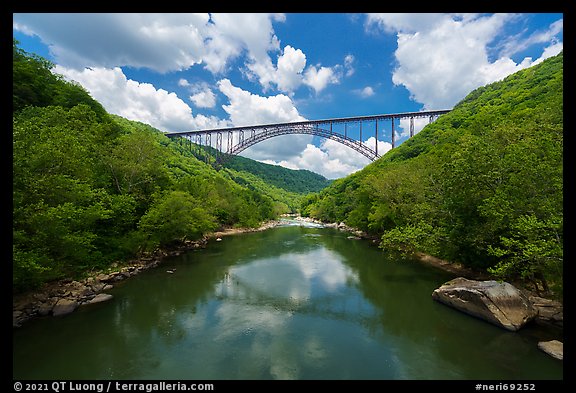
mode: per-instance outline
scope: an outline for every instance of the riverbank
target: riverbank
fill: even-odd
[[[205,235],[202,239],[195,241],[188,240],[176,248],[164,249],[158,249],[150,253],[146,253],[135,259],[123,262],[115,262],[108,269],[90,272],[85,278],[76,280],[70,279],[59,280],[44,284],[41,288],[13,296],[13,328],[21,327],[25,322],[38,318],[54,316],[62,316],[70,313],[80,307],[111,300],[113,296],[106,293],[118,282],[122,281],[161,264],[164,258],[171,256],[176,256],[188,251],[205,248],[209,240],[237,234],[261,231],[280,225],[280,220],[274,220],[265,223],[256,228],[226,228]]]
[[[563,304],[556,300],[542,297],[535,291],[527,287],[522,282],[509,282],[526,295],[538,313],[535,319],[536,323],[545,326],[563,330]],[[458,263],[451,262],[420,252],[416,252],[413,256],[422,263],[442,270],[454,274],[455,277],[462,277],[471,280],[483,281],[490,280],[500,281],[501,280],[485,271],[475,270]],[[356,228],[350,227],[343,223],[325,223],[311,218],[303,217],[293,217],[294,220],[318,224],[351,233],[350,239],[356,238],[368,240],[374,244],[378,244],[380,239]]]

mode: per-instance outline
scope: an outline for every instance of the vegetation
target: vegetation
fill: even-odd
[[[553,290],[558,296],[562,296],[563,268],[563,53],[509,76],[503,80],[477,89],[472,92],[449,113],[442,116],[415,136],[364,169],[334,183],[320,192],[306,197],[302,205],[302,214],[326,221],[345,223],[381,237],[382,249],[408,253],[419,251],[494,273],[502,279],[520,279],[544,291]]]
[[[307,170],[291,170],[280,166],[267,164],[252,160],[239,156],[232,156],[225,164],[225,166],[238,172],[245,172],[250,173],[260,178],[266,183],[289,192],[299,194],[306,194],[319,191],[330,185],[332,181],[327,179],[320,175]]]
[[[171,247],[184,241],[198,239],[208,232],[223,227],[256,227],[264,221],[276,218],[278,214],[294,210],[301,195],[268,185],[259,178],[244,171],[230,169],[219,171],[195,157],[185,145],[167,138],[162,132],[148,125],[109,114],[81,86],[69,82],[51,72],[53,65],[46,60],[18,48],[18,41],[13,42],[13,291],[18,292],[34,288],[47,281],[80,275],[90,270],[105,268],[115,261],[121,261],[161,247]]]

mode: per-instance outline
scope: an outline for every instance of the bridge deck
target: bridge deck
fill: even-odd
[[[194,139],[197,146],[207,146],[215,148],[217,153],[227,153],[221,157],[236,155],[253,145],[277,136],[292,134],[308,134],[334,140],[358,152],[373,161],[380,157],[378,150],[379,131],[383,134],[384,130],[380,129],[386,120],[391,121],[391,129],[390,133],[391,147],[395,148],[395,120],[410,119],[410,137],[414,136],[414,118],[429,118],[429,123],[440,115],[450,112],[450,110],[426,111],[398,113],[315,120],[234,127],[176,132],[164,133],[171,138],[182,137],[190,142]],[[365,137],[370,131],[362,127],[363,123],[374,123],[374,148],[368,146],[363,138],[363,132]],[[223,150],[223,136],[226,132],[228,135],[226,147]],[[344,124],[344,130],[339,131],[333,126]],[[353,130],[354,126],[348,128],[349,124],[357,125],[357,129]],[[243,135],[247,130],[250,136]],[[213,143],[213,136],[215,136],[215,147]],[[217,158],[221,160],[226,158]]]

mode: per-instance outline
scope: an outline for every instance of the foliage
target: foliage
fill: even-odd
[[[540,282],[543,286],[543,290],[548,291],[548,282],[558,283],[562,276],[563,259],[562,228],[560,220],[541,221],[533,215],[526,215],[518,218],[511,226],[510,236],[502,236],[498,246],[488,246],[488,252],[500,259],[495,266],[488,269],[491,273],[504,277],[519,277],[532,282],[537,286]],[[555,289],[561,293],[562,288],[560,287]]]
[[[114,262],[129,259],[156,248],[176,246],[185,240],[196,239],[217,228],[229,226],[254,227],[294,208],[300,195],[271,186],[255,175],[230,169],[219,171],[199,160],[183,145],[166,137],[163,133],[149,125],[106,113],[100,104],[78,85],[66,81],[51,72],[53,65],[40,57],[23,52],[14,41],[13,66],[13,291],[18,292],[33,288],[53,279],[77,277],[90,270],[105,268]]]
[[[148,249],[154,249],[155,247],[168,245],[176,241],[195,240],[199,238],[204,234],[217,228],[216,219],[203,209],[198,201],[189,194],[183,191],[169,191],[169,192],[157,194],[156,198],[147,212],[141,218],[138,225],[139,229],[146,239],[145,246]]]
[[[225,163],[225,167],[240,172],[245,172],[250,173],[261,179],[267,184],[291,193],[300,194],[305,194],[319,191],[329,185],[331,181],[316,173],[306,170],[291,170],[280,166],[268,164],[252,160],[239,156],[232,156]]]
[[[95,100],[78,84],[66,81],[62,77],[52,73],[53,64],[47,60],[34,54],[30,54],[18,47],[18,41],[13,38],[13,110],[18,111],[28,106],[36,106],[40,107],[54,105],[71,108],[79,104],[87,104],[102,121],[107,115],[102,105]]]
[[[501,81],[479,88],[472,92],[449,112],[424,128],[420,133],[355,174],[335,181],[327,188],[303,199],[301,209],[303,214],[327,221],[345,222],[382,238],[381,247],[409,252],[420,251],[477,268],[488,270],[501,278],[531,280],[546,288],[549,283],[555,284],[556,293],[562,292],[563,190],[563,53],[512,75]]]

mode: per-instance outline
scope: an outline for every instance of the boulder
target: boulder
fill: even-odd
[[[98,294],[87,303],[90,304],[98,303],[110,300],[114,297],[113,296],[109,294],[104,293],[100,293]]]
[[[557,359],[562,360],[563,360],[563,343],[557,340],[550,340],[552,341],[540,342],[538,344],[538,348],[542,350],[551,356]]]
[[[71,313],[77,308],[79,304],[75,301],[63,298],[63,299],[58,300],[58,301],[53,308],[52,311],[53,316],[60,316],[65,315]]]
[[[534,307],[537,311],[536,322],[540,324],[547,325],[551,325],[559,327],[563,327],[563,306],[560,302],[535,296],[530,296],[529,299]]]
[[[517,331],[527,323],[536,317],[537,312],[528,298],[514,286],[506,282],[498,282],[493,280],[483,281],[470,280],[460,277],[450,281],[433,291],[431,298],[464,312],[487,321],[511,331]]]

